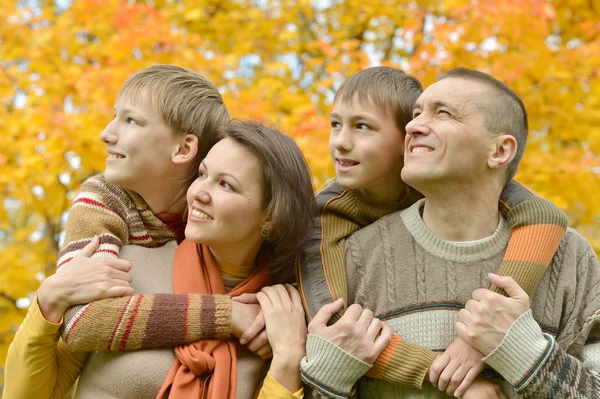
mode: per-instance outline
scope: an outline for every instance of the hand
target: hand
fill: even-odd
[[[485,378],[481,377],[477,377],[465,392],[461,399],[507,399],[507,398],[498,385]]]
[[[460,397],[484,368],[483,357],[482,353],[472,347],[460,338],[457,338],[446,350],[443,354],[435,359],[430,369],[430,382],[441,391],[445,391],[450,396]]]
[[[289,284],[284,285],[277,285],[263,288],[256,296],[263,311],[269,341],[273,350],[273,360],[270,367],[271,376],[291,392],[297,391],[301,386],[301,382],[299,368],[300,362],[305,353],[307,330],[303,308],[299,293]]]
[[[265,321],[263,312],[257,299],[255,293],[246,293],[233,298],[232,309],[232,334],[239,338],[240,344],[244,345],[250,350],[263,359],[267,359],[272,357],[272,349],[270,345],[265,327]]]
[[[38,291],[38,304],[43,316],[49,321],[54,323],[59,322],[67,308],[74,305],[88,303],[95,300],[128,295],[133,295],[134,292],[130,285],[133,277],[128,273],[132,266],[129,261],[116,258],[90,258],[99,247],[99,240],[97,236],[88,244],[70,261],[63,266],[53,275],[44,280]]]
[[[487,356],[501,343],[509,328],[521,315],[528,311],[530,304],[528,294],[510,277],[503,277],[490,273],[488,277],[490,282],[506,291],[508,298],[486,289],[479,289],[473,292],[473,298],[466,303],[465,308],[459,311],[459,321],[456,325],[456,330],[459,336],[470,345],[480,351],[483,355]]]
[[[323,306],[308,325],[308,332],[319,336],[333,343],[348,353],[371,365],[391,340],[391,329],[387,324],[373,317],[373,312],[357,304],[351,305],[339,320],[331,326],[327,326],[327,321],[343,307],[343,299],[339,299],[334,302]]]

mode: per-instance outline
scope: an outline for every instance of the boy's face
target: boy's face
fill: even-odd
[[[106,127],[100,137],[107,144],[108,156],[106,160],[105,178],[110,182],[135,191],[143,196],[159,187],[161,182],[172,178],[174,174],[173,169],[174,165],[171,159],[172,153],[177,151],[179,143],[172,131],[164,122],[148,101],[140,98],[133,101],[127,97],[118,99],[115,108],[115,117]]]
[[[404,141],[403,135],[399,130],[392,115],[377,107],[369,100],[360,102],[356,94],[349,104],[337,99],[330,116],[331,128],[329,144],[330,153],[335,167],[337,180],[345,189],[360,189],[369,199],[377,201],[389,201],[396,200],[400,194],[402,185],[400,176],[403,165]]]

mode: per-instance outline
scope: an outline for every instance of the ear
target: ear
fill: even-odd
[[[178,142],[173,152],[171,157],[173,163],[178,164],[185,164],[191,162],[195,157],[197,153],[198,149],[198,139],[195,135],[187,134]]]
[[[493,169],[505,167],[513,160],[516,154],[518,145],[515,138],[510,135],[499,135],[493,138],[491,151],[488,157],[488,166]]]

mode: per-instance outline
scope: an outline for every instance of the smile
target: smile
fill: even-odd
[[[192,209],[191,213],[194,217],[205,220],[213,220],[213,218],[205,213],[195,209]]]
[[[434,149],[430,147],[424,146],[418,145],[420,146],[415,146],[410,149],[410,153],[426,153],[433,152],[434,150]]]
[[[351,160],[345,159],[337,159],[338,164],[339,164],[342,166],[354,166],[359,164],[360,163]]]
[[[121,158],[125,158],[125,156],[118,154],[113,153],[109,153],[108,158],[114,158],[116,159]]]

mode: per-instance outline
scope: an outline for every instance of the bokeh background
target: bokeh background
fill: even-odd
[[[439,72],[459,66],[481,69],[504,81],[521,95],[530,113],[531,137],[517,179],[561,207],[569,216],[570,225],[583,233],[600,253],[600,0],[447,0],[443,1],[357,0],[155,0],[139,1],[97,0],[27,1],[0,0],[0,385],[6,351],[39,283],[54,271],[60,233],[75,192],[84,179],[103,170],[106,150],[98,135],[113,116],[113,106],[119,87],[131,73],[155,63],[177,64],[206,74],[219,88],[233,116],[272,121],[297,140],[311,166],[316,187],[334,174],[327,150],[331,102],[336,89],[347,76],[368,66],[387,65],[399,67],[417,76],[427,87]]]

